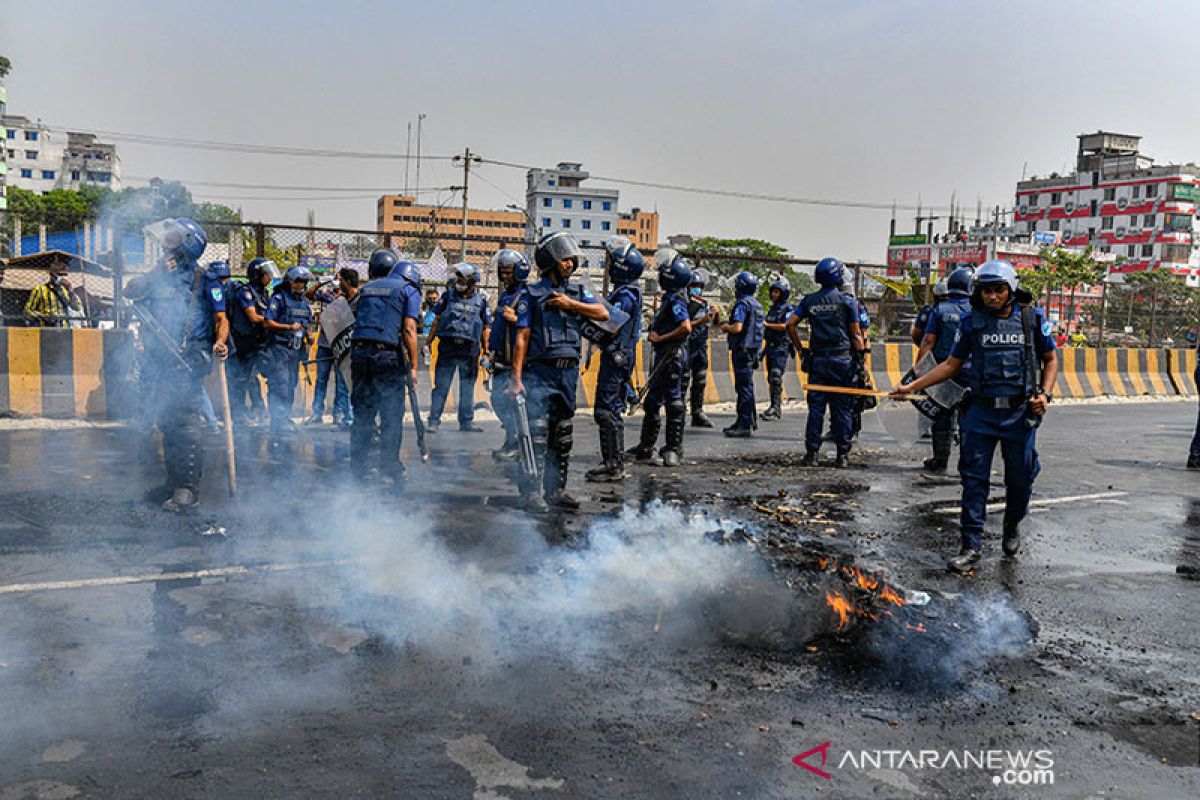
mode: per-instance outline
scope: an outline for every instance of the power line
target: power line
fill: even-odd
[[[125,175],[123,179],[138,181],[148,181],[158,178],[163,180],[179,182],[188,186],[205,186],[227,188],[291,191],[361,192],[387,193],[395,193],[395,187],[376,188],[372,187],[341,187],[261,184],[195,180],[177,178],[164,178],[160,176],[147,176]],[[421,193],[433,193],[445,190],[453,187],[430,187],[421,190]]]

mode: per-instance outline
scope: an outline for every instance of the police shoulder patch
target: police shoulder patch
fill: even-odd
[[[528,304],[526,300],[522,299],[517,304],[516,309],[518,313],[525,313],[528,309]]]
[[[210,293],[213,300],[219,302],[223,299],[223,293],[221,287],[215,286],[210,288]]]
[[[1048,337],[1051,335],[1052,329],[1051,323],[1048,321],[1044,321],[1041,327],[1041,331],[1043,336]]]
[[[590,301],[595,298],[588,289],[584,288],[582,294],[583,298]]]

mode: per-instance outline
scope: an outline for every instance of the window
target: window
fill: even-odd
[[[1060,220],[1051,220],[1049,224],[1049,229],[1051,232],[1055,232],[1059,231],[1060,227]]]
[[[555,186],[557,181],[553,178],[549,178],[546,183],[550,186]]]
[[[1115,199],[1115,187],[1109,187],[1104,189],[1104,193],[1103,198],[1107,201]]]
[[[1113,228],[1113,217],[1104,217],[1102,220],[1102,229],[1108,230]]]
[[[1141,185],[1136,185],[1132,187],[1132,198],[1136,199],[1140,198],[1141,190]]]
[[[1146,198],[1151,198],[1156,197],[1158,193],[1158,188],[1156,184],[1150,184],[1145,187]]]
[[[611,230],[611,223],[608,221],[601,221],[601,229],[605,231]]]
[[[32,170],[27,168],[20,169],[20,176],[23,178],[32,178],[33,176]]]
[[[551,218],[542,218],[541,223],[543,227],[550,227],[552,223]]]
[[[592,200],[583,200],[583,208],[586,210],[592,210]]]
[[[78,181],[80,178],[80,170],[72,170],[70,174],[71,174],[71,181]],[[397,221],[399,220],[399,217],[396,217]]]
[[[602,201],[602,209],[605,211],[612,211],[612,201]]]
[[[1148,214],[1144,216],[1143,223],[1143,227],[1153,227],[1155,224],[1155,214]]]
[[[1057,205],[1061,203],[1061,199],[1062,197],[1061,192],[1055,192],[1051,194],[1051,205]]]
[[[1093,217],[1098,216],[1098,204],[1096,200],[1091,200],[1089,208],[1089,215]]]
[[[1142,244],[1142,250],[1141,255],[1148,258],[1153,256],[1153,244]]]
[[[38,141],[38,131],[24,131],[24,137],[26,141]]]
[[[562,202],[564,208],[572,208],[573,204],[572,200],[568,198],[564,198]]]
[[[1161,257],[1163,262],[1188,263],[1191,246],[1190,244],[1162,244]]]
[[[581,227],[586,230],[591,230],[591,221],[586,219],[581,221]]]
[[[55,171],[51,170],[42,170],[41,175],[42,179],[51,180],[55,179]]]
[[[35,150],[26,150],[24,154],[26,159],[32,160],[36,160],[38,158],[39,152]]]
[[[571,227],[571,219],[567,218],[562,218],[562,228],[567,229]]]
[[[13,129],[7,129],[6,135],[8,139],[16,139],[16,131]]]
[[[581,240],[581,246],[586,248],[590,246],[590,240]]]
[[[12,159],[16,157],[16,151],[12,149],[8,149],[7,152],[7,158]]]
[[[543,207],[551,207],[552,205],[552,199],[550,198],[544,198],[543,201]]]

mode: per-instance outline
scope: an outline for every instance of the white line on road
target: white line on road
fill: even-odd
[[[342,559],[326,561],[257,565],[242,565],[186,571],[44,582],[0,585],[0,594],[25,593],[29,592],[117,586],[164,581],[187,580],[245,575],[266,574],[344,565],[354,563],[362,559]]]
[[[1029,507],[1040,507],[1092,500],[1099,500],[1124,496],[1126,492],[1114,491],[1116,492],[1107,492],[1032,500]],[[958,514],[962,511],[960,506],[937,508],[934,513],[947,514]],[[1007,504],[1003,503],[987,504],[986,511],[991,512],[1003,510]]]

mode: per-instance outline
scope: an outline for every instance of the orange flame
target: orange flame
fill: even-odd
[[[829,605],[839,617],[839,622],[837,628],[839,631],[846,626],[849,622],[853,607],[843,596],[835,592],[826,592],[826,600]]]

